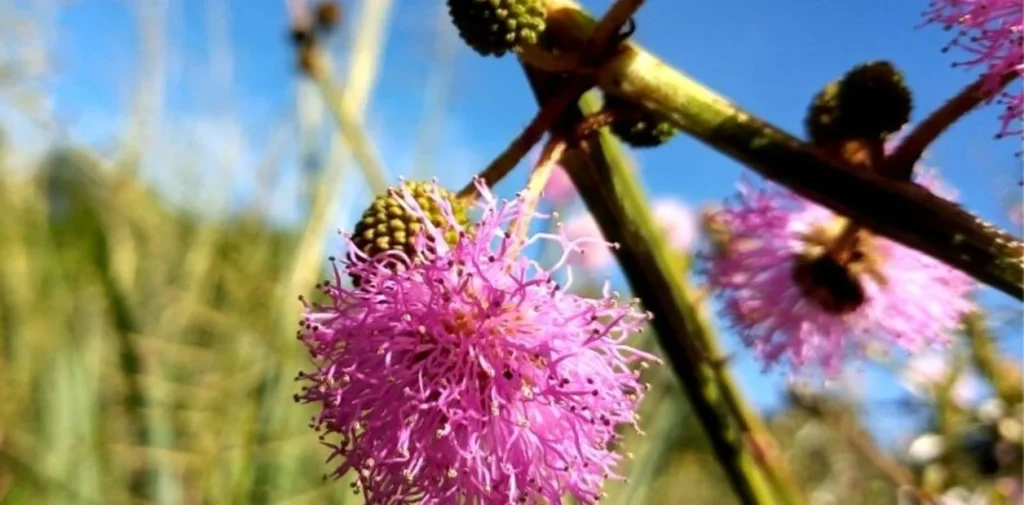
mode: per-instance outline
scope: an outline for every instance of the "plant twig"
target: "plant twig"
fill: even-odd
[[[592,87],[593,75],[583,72],[577,72],[556,93],[541,102],[540,110],[527,126],[498,157],[487,166],[479,175],[488,186],[492,186],[506,176],[555,123],[569,107],[573,105],[583,92]],[[582,53],[586,63],[593,63],[601,60],[613,43],[618,44],[617,36],[623,26],[637,9],[643,4],[645,0],[618,0],[601,20],[596,22],[592,35],[588,36],[585,49]],[[471,181],[459,193],[460,198],[473,199],[477,197],[475,184]],[[528,65],[546,68],[546,63],[537,64],[530,59],[531,53],[520,54],[521,60]]]
[[[603,129],[596,138],[582,142],[579,147],[568,151],[563,164],[607,239],[619,244],[616,254],[634,291],[655,316],[652,322],[663,351],[686,392],[720,462],[741,503],[752,505],[800,503],[775,497],[770,480],[745,441],[742,424],[738,422],[727,398],[730,384],[719,379],[720,368],[709,358],[720,354],[697,310],[690,301],[693,295],[686,283],[682,267],[657,233],[651,212],[632,171],[624,164],[619,144]],[[526,71],[539,102],[564,83],[563,79],[526,67]],[[561,122],[566,125],[577,124],[584,115],[597,112],[596,99],[586,95],[582,100],[583,110],[571,110]]]
[[[602,66],[598,74],[598,84],[607,93],[623,96],[659,114],[690,135],[804,197],[817,202],[853,219],[877,233],[928,254],[1018,299],[1024,299],[1024,244],[1018,239],[916,185],[889,181],[878,175],[852,169],[772,125],[751,115],[682,73],[670,67],[632,43],[625,42],[611,61]],[[548,10],[547,32],[566,50],[582,50],[598,23],[571,0],[545,0]]]
[[[1022,397],[1021,374],[1019,364],[1006,361],[1002,361],[993,342],[993,337],[987,329],[984,314],[976,312],[964,317],[964,334],[967,338],[971,351],[971,358],[978,371],[989,381],[999,398],[1008,405],[1012,405],[1020,401]]]
[[[588,71],[592,73],[592,69],[586,69],[582,59],[573,53],[555,54],[547,51],[539,46],[532,45],[521,47],[518,53],[519,57],[524,61],[528,61],[530,65],[550,72],[577,72]]]
[[[329,74],[326,63],[319,47],[309,48],[309,75],[316,83],[335,120],[341,134],[363,172],[372,191],[376,194],[382,194],[387,190],[389,177],[381,162],[372,142],[349,104],[344,100],[341,92]]]
[[[788,395],[796,406],[797,406],[831,426],[837,428],[846,440],[892,482],[897,485],[913,489],[915,494],[919,494],[913,474],[907,469],[880,451],[864,430],[853,424],[848,415],[838,412],[833,408],[827,405],[825,401],[812,395],[811,393],[791,388]]]
[[[552,136],[544,148],[535,167],[524,192],[524,208],[520,218],[513,223],[509,231],[511,235],[516,236],[517,242],[521,243],[528,229],[531,220],[544,188],[557,163],[561,160],[567,146],[565,139],[559,136]]]
[[[586,89],[580,85],[580,79],[575,78],[572,82],[562,88],[548,100],[544,102],[538,113],[529,124],[494,161],[489,164],[479,175],[489,187],[495,184],[507,175],[555,123],[561,115]],[[478,196],[475,184],[471,180],[459,193],[459,197],[472,200]]]
[[[911,133],[904,138],[896,149],[886,160],[883,170],[883,175],[896,180],[908,180],[912,174],[914,166],[920,159],[926,148],[954,123],[979,105],[990,99],[1002,89],[1018,77],[1018,73],[1015,69],[1002,75],[997,86],[986,89],[988,78],[984,76],[966,87],[916,126]]]
[[[616,0],[603,17],[596,27],[586,45],[587,49],[585,53],[592,58],[598,57],[606,50],[611,48],[611,45],[619,35],[621,28],[627,24],[632,17],[644,4],[646,0]]]

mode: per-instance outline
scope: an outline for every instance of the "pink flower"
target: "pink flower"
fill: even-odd
[[[562,166],[556,166],[547,182],[543,191],[543,198],[553,205],[558,206],[562,206],[569,202],[576,194],[575,188],[568,174]]]
[[[698,234],[698,225],[696,217],[690,209],[680,201],[666,198],[655,201],[652,210],[658,228],[665,238],[669,247],[678,252],[687,252],[692,246]],[[570,255],[570,261],[588,270],[599,270],[607,267],[613,262],[614,256],[607,243],[602,241],[589,241],[580,245],[579,250]],[[601,237],[601,229],[590,212],[584,212],[576,215],[566,222],[565,233],[568,238],[587,237]]]
[[[1024,202],[1018,202],[1011,205],[1009,212],[1009,218],[1012,223],[1019,226],[1024,224]]]
[[[559,503],[565,493],[586,504],[598,501],[605,478],[617,478],[616,429],[623,424],[636,426],[635,411],[645,389],[633,367],[655,358],[624,345],[625,339],[644,325],[648,316],[633,303],[621,303],[607,292],[599,299],[582,298],[555,283],[551,276],[580,242],[541,234],[528,240],[556,239],[567,252],[557,266],[548,271],[519,253],[518,242],[503,231],[524,213],[521,199],[499,203],[480,181],[482,216],[472,232],[461,227],[439,192],[433,195],[447,221],[436,227],[406,188],[402,196],[406,212],[418,218],[424,231],[417,235],[414,259],[399,251],[384,252],[371,259],[352,249],[346,260],[334,265],[334,278],[322,288],[329,301],[326,305],[307,305],[300,340],[308,346],[315,369],[298,377],[307,383],[296,399],[322,407],[313,424],[332,451],[336,477],[353,469],[368,504],[449,504]],[[342,279],[353,274],[361,280],[358,288],[343,287]],[[455,232],[454,244],[445,240]]]
[[[950,30],[956,28],[957,34],[943,51],[956,48],[966,55],[966,59],[956,62],[954,66],[981,67],[991,86],[996,87],[1002,75],[1009,71],[1024,75],[1024,4],[1019,0],[932,0],[924,14],[927,24],[938,24]],[[1020,119],[1024,112],[1021,92],[1003,94],[999,101],[1007,108],[1000,118],[1002,123],[999,136],[1021,133]]]
[[[664,233],[668,246],[674,250],[681,252],[689,251],[698,235],[698,225],[697,220],[692,210],[680,201],[673,199],[662,199],[655,202],[653,206],[653,213],[660,230]]]
[[[745,343],[765,362],[765,368],[785,361],[794,369],[805,368],[835,375],[846,356],[862,354],[869,343],[916,352],[948,343],[948,333],[960,324],[961,317],[974,307],[967,296],[975,284],[969,277],[924,254],[891,241],[861,232],[844,234],[844,221],[828,210],[773,184],[759,190],[743,183],[737,197],[713,216],[726,231],[721,246],[702,255],[702,272],[724,301],[723,311]],[[848,241],[836,242],[843,235]]]

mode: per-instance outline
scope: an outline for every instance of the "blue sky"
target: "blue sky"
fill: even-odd
[[[824,84],[865,59],[888,59],[901,69],[914,92],[916,121],[975,78],[972,72],[949,68],[954,55],[939,52],[949,35],[936,27],[916,29],[927,0],[719,0],[712,2],[650,0],[637,18],[636,40],[662,58],[757,115],[797,135],[802,135],[802,119],[810,98]],[[282,0],[177,0],[165,11],[167,46],[160,139],[161,153],[197,155],[197,147],[213,157],[201,162],[217,168],[228,163],[242,174],[256,165],[276,129],[293,119],[296,101],[296,76],[285,32],[286,16]],[[139,77],[159,75],[139,65],[142,42],[131,1],[81,0],[62,10],[49,34],[57,69],[49,88],[56,116],[69,122],[71,137],[107,146],[124,128]],[[503,148],[535,112],[535,103],[513,60],[480,58],[459,43],[446,117],[432,127],[439,129],[439,143],[432,163],[441,181],[457,187]],[[430,73],[440,0],[395,0],[381,74],[366,123],[393,175],[409,172],[421,130],[425,83]],[[997,109],[988,108],[975,112],[952,128],[930,151],[930,161],[959,191],[968,208],[1006,227],[1005,192],[1015,190],[1019,165],[1017,140],[994,141]],[[636,152],[645,185],[654,196],[677,196],[696,206],[722,198],[730,192],[744,168],[691,138],[680,136],[662,148]],[[763,407],[777,405],[780,376],[766,375],[741,351],[736,366],[747,394]],[[878,373],[867,372],[867,389],[875,399],[898,396],[898,387]],[[290,169],[280,182],[282,190],[297,185],[295,141],[291,135],[282,155]],[[178,168],[165,157],[152,163],[154,180],[167,185]],[[297,218],[295,198],[277,201],[277,215],[287,222]],[[352,186],[350,204],[357,210],[369,196],[361,186]],[[899,431],[878,417],[873,424],[886,439]],[[521,171],[498,189],[510,194],[523,179]],[[602,11],[609,1],[584,1],[593,13]],[[338,227],[352,222],[351,209],[338,215]],[[348,42],[344,34],[330,44],[340,52]],[[985,298],[1008,305],[1009,299],[994,294]],[[237,195],[243,202],[248,194],[243,187]],[[233,62],[226,73],[223,61]]]

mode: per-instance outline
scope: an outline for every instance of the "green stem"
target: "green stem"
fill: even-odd
[[[954,123],[981,104],[995,96],[1018,76],[1018,72],[1014,70],[1004,73],[1000,78],[998,86],[987,90],[987,75],[969,85],[939,108],[917,126],[910,134],[906,136],[885,163],[885,175],[895,179],[910,179],[915,164],[922,156],[926,148]]]
[[[333,81],[327,70],[324,58],[319,48],[311,49],[310,57],[313,58],[310,72],[310,76],[320,89],[322,96],[335,120],[339,132],[344,139],[361,169],[371,190],[376,194],[383,194],[387,190],[390,177],[383,165],[372,141],[366,133],[355,112],[342,98],[342,92]]]
[[[598,84],[607,93],[623,96],[663,115],[679,128],[713,148],[748,166],[765,177],[854,220],[880,234],[926,253],[1019,299],[1024,299],[1024,244],[1017,238],[985,222],[916,185],[887,180],[880,176],[851,169],[776,127],[735,106],[722,97],[633,44],[622,44],[615,56],[598,72]],[[596,26],[595,20],[571,0],[545,0],[549,13],[547,33],[568,50],[581,51]]]
[[[581,149],[568,150],[563,162],[589,210],[593,213],[607,239],[621,245],[615,252],[635,292],[655,316],[652,322],[663,351],[680,381],[704,428],[713,448],[741,502],[747,505],[797,504],[799,497],[789,496],[779,500],[773,491],[773,479],[750,450],[745,413],[734,408],[743,403],[718,359],[720,352],[712,335],[694,304],[692,290],[686,281],[684,270],[658,234],[646,198],[622,157],[619,146],[606,130],[601,130],[597,141],[586,141]],[[593,96],[584,96],[580,109],[566,115],[561,123],[560,128],[571,127],[585,115],[597,112],[598,106]],[[545,101],[549,93],[556,92],[560,82],[545,83],[546,76],[527,70],[539,102]]]
[[[1012,369],[1018,365],[1011,363],[1003,363],[993,341],[993,337],[988,330],[983,312],[976,312],[964,317],[964,333],[967,338],[971,351],[971,358],[978,371],[989,381],[999,398],[1008,405],[1014,405],[1022,399],[1022,388],[1020,382],[1020,368]]]

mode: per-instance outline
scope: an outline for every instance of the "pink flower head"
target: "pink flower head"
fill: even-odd
[[[1002,75],[1009,71],[1024,75],[1024,4],[1019,0],[932,0],[924,15],[927,24],[938,24],[950,30],[957,29],[957,34],[943,51],[955,48],[965,54],[967,58],[953,64],[957,66],[981,67],[991,86],[996,87]],[[1003,94],[999,101],[1007,108],[1000,118],[1002,123],[999,135],[1021,134],[1020,120],[1024,109],[1024,97],[1018,92]]]
[[[1019,90],[1015,93],[1003,93],[998,102],[1004,106],[1004,111],[999,117],[1001,124],[999,132],[997,136],[1002,137],[1024,133],[1021,122],[1024,117],[1024,95]]]
[[[653,212],[660,231],[664,233],[668,246],[673,250],[682,252],[689,251],[698,235],[698,223],[693,211],[683,203],[675,199],[662,199],[655,202],[653,206]]]
[[[840,370],[844,356],[862,354],[870,343],[917,352],[929,346],[947,344],[949,332],[959,325],[961,317],[974,307],[967,296],[975,284],[968,276],[922,253],[886,239],[845,228],[844,221],[830,211],[773,184],[759,189],[743,183],[737,196],[713,217],[726,231],[718,247],[702,255],[702,272],[724,301],[723,311],[747,346],[751,346],[767,368],[780,362],[787,362],[795,369],[806,366],[833,376]]]
[[[581,243],[579,247],[572,251],[569,258],[570,262],[588,270],[600,270],[610,265],[614,260],[614,256],[608,243],[602,241],[586,241]],[[564,233],[570,239],[575,239],[589,237],[603,237],[601,230],[593,215],[588,212],[582,212],[569,219],[564,226]]]
[[[338,461],[334,476],[353,470],[369,504],[449,504],[559,503],[566,493],[587,504],[598,500],[604,480],[619,477],[614,470],[621,457],[614,452],[619,424],[637,425],[636,410],[645,390],[635,366],[657,359],[627,346],[624,339],[644,326],[648,316],[631,303],[621,303],[607,291],[598,299],[583,298],[556,284],[551,275],[580,244],[563,236],[537,235],[522,243],[503,230],[525,212],[522,199],[498,202],[481,181],[476,182],[482,196],[482,217],[473,230],[462,228],[435,186],[434,198],[446,218],[436,226],[406,188],[401,194],[406,213],[419,219],[423,231],[416,236],[415,257],[393,250],[368,258],[352,247],[345,261],[335,263],[333,280],[324,283],[325,305],[307,305],[299,340],[308,346],[315,369],[298,377],[307,383],[296,399],[322,407],[313,424]],[[566,252],[550,271],[520,254],[521,247],[540,239],[557,240]],[[342,278],[353,275],[360,279],[359,288],[344,288]]]
[[[564,167],[559,165],[555,167],[543,191],[544,198],[553,205],[561,206],[566,204],[575,196],[576,192],[575,187]]]

